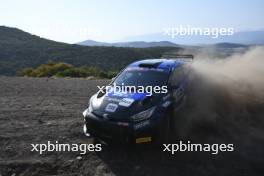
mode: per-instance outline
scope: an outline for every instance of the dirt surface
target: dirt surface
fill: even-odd
[[[164,152],[151,146],[142,146],[134,148],[129,148],[122,146],[106,147],[100,152],[90,152],[82,156],[77,152],[52,152],[41,154],[31,151],[31,144],[53,142],[58,141],[62,143],[93,143],[93,139],[88,138],[82,134],[82,112],[86,107],[89,97],[97,91],[96,85],[104,85],[109,81],[105,80],[64,79],[32,78],[0,77],[0,176],[11,175],[22,175],[26,176],[34,175],[157,175],[263,175],[264,152],[263,113],[263,104],[250,104],[233,101],[229,97],[227,93],[215,90],[211,91],[202,87],[200,93],[193,95],[192,99],[201,99],[200,104],[196,101],[188,101],[186,108],[179,113],[179,121],[175,121],[175,126],[183,128],[179,133],[183,133],[183,139],[189,139],[195,142],[226,143],[234,143],[236,152],[223,152],[216,155],[199,152],[179,152],[174,155]],[[201,92],[216,100],[209,105],[211,110],[202,111],[208,106],[199,106],[204,102],[201,98]],[[199,120],[186,119],[187,115]],[[178,139],[175,132],[175,143]],[[207,116],[213,117],[208,120]]]

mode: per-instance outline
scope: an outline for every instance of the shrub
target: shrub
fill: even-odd
[[[107,72],[100,69],[96,67],[89,67],[85,66],[81,67],[75,67],[72,65],[66,63],[62,63],[62,62],[57,63],[50,61],[45,64],[43,64],[34,69],[32,68],[28,68],[24,69],[17,74],[20,76],[39,77],[49,77],[53,76],[62,77],[86,77],[93,76],[99,78],[110,78],[114,77],[117,73],[117,71],[109,71]]]

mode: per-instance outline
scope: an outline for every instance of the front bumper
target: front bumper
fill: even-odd
[[[122,141],[130,143],[141,143],[154,141],[156,137],[160,128],[160,123],[161,118],[159,118],[159,114],[157,113],[148,119],[136,123],[134,122],[122,122],[114,121],[100,117],[97,116],[92,113],[88,112],[87,112],[85,117],[84,128],[83,127],[85,135],[90,135],[108,141],[106,140],[113,141]]]

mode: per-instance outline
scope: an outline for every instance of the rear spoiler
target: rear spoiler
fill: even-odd
[[[163,53],[162,58],[169,59],[173,59],[178,61],[193,62],[194,56],[192,55],[183,55],[169,54],[164,54]]]

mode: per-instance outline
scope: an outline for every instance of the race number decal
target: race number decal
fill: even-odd
[[[115,112],[118,106],[117,104],[110,103],[106,106],[105,111],[110,112]]]

